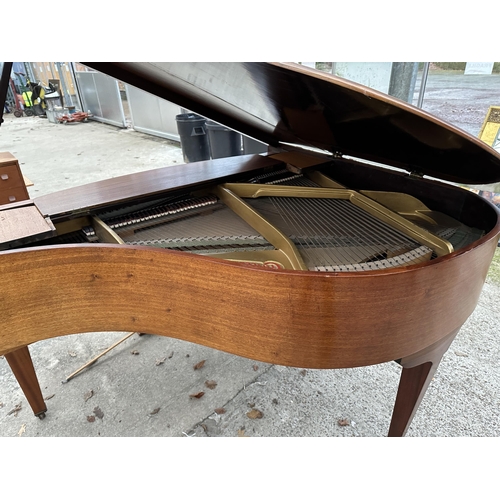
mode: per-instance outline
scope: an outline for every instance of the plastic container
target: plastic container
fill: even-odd
[[[242,135],[226,127],[215,122],[207,121],[207,128],[209,139],[211,155],[213,159],[228,157],[233,156],[238,156],[242,154]]]
[[[176,116],[177,129],[178,129],[184,160],[187,163],[208,160],[210,159],[210,150],[209,139],[207,133],[206,119],[193,113],[184,113]]]
[[[268,151],[268,145],[256,140],[243,135],[243,154],[256,154],[263,153]]]

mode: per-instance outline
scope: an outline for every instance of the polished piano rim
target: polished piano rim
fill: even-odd
[[[486,273],[497,242],[494,234],[474,247],[474,258],[469,258],[471,248],[453,257],[444,257],[438,262],[382,271],[368,271],[361,273],[321,273],[247,268],[238,264],[196,255],[180,255],[174,251],[137,247],[94,244],[7,251],[4,256],[9,268],[3,273],[9,284],[3,293],[10,298],[6,305],[14,315],[5,322],[6,331],[17,331],[16,338],[2,338],[2,352],[6,353],[18,347],[56,336],[94,331],[138,331],[178,338],[265,362],[307,368],[342,368],[368,365],[399,359],[430,346],[461,326],[475,308],[482,285],[481,279],[463,280],[460,294],[446,295],[446,281],[461,274],[463,266],[468,266],[469,272],[482,276]],[[217,287],[223,282],[246,283],[251,290],[242,294],[240,286],[236,290],[225,286],[224,294]],[[174,290],[181,286],[191,292],[175,300],[162,289]],[[399,290],[411,288],[417,281],[421,288],[414,295],[406,296],[402,304]],[[42,286],[49,298],[38,304],[32,298]],[[242,326],[228,325],[241,314],[247,319]],[[367,290],[376,286],[382,298],[376,301]],[[29,279],[15,280],[21,269],[29,274]],[[64,283],[63,277],[72,275],[71,283]],[[445,308],[448,312],[445,319],[439,312]],[[29,314],[22,304],[30,303]],[[251,305],[241,303],[242,295]],[[206,310],[211,310],[211,318],[206,317]],[[385,315],[387,310],[391,311],[390,320]],[[121,267],[129,271],[116,272]],[[164,280],[157,275],[169,275]],[[189,278],[196,273],[195,282]]]
[[[464,248],[429,262],[381,270],[354,272],[322,272],[267,269],[169,250],[110,244],[67,245],[11,250],[2,254],[7,285],[3,294],[12,313],[5,331],[19,331],[16,339],[2,334],[2,350],[6,352],[44,338],[88,331],[141,331],[180,338],[258,360],[285,365],[315,368],[336,368],[369,365],[402,358],[430,346],[461,326],[474,309],[497,242],[500,225],[498,219],[485,236]],[[495,220],[495,208],[474,194],[452,186],[444,188],[491,210],[490,220]],[[157,302],[168,304],[171,299],[168,290],[185,286],[184,304],[161,307]],[[214,319],[205,318],[192,321],[185,307],[197,309],[199,304],[200,311],[213,310]],[[45,305],[39,307],[32,301],[40,287],[48,291]],[[68,199],[76,203],[73,192],[94,191],[95,185],[68,190]],[[22,316],[20,306],[28,300],[33,303],[32,314]],[[45,198],[41,206],[48,207],[50,197],[60,207],[61,198],[56,194]],[[155,319],[170,308],[165,328]],[[20,267],[28,271],[22,286],[16,276]],[[231,288],[230,283],[248,283],[244,291],[246,298],[242,303],[242,287]],[[233,319],[242,316],[252,318],[235,327]],[[65,312],[55,318],[53,312],[55,307],[63,307]],[[215,283],[225,283],[224,292],[216,289]],[[140,310],[147,303],[149,310],[145,317]],[[72,275],[71,283],[64,283],[64,276]],[[142,296],[159,293],[160,299]],[[401,182],[400,174],[390,173],[397,181]],[[240,158],[234,163],[242,163],[245,173],[245,160]],[[112,298],[115,289],[121,290],[118,297]],[[413,186],[426,181],[410,180]],[[82,313],[90,308],[93,312],[91,316]],[[131,176],[148,177],[148,172]],[[113,182],[126,182],[127,177]],[[373,289],[380,291],[374,298]],[[440,310],[448,311],[447,315],[440,314]],[[51,274],[45,271],[51,265]]]

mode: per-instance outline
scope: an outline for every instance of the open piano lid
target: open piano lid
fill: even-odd
[[[315,149],[325,152],[350,156],[404,169],[410,172],[465,184],[487,184],[500,181],[500,154],[477,138],[407,103],[350,81],[292,63],[211,63],[125,62],[103,63],[89,62],[83,64],[163,98],[260,141],[275,147],[295,146]]]

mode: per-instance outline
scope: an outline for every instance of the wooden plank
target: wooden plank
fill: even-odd
[[[42,215],[36,206],[32,205],[15,208],[6,207],[0,211],[0,250],[50,237],[55,234],[55,229],[51,222]]]
[[[35,185],[34,184],[30,179],[23,175],[23,179],[26,187],[30,187]]]
[[[6,165],[13,165],[13,164],[17,165],[18,163],[17,159],[9,152],[0,152],[0,168]]]

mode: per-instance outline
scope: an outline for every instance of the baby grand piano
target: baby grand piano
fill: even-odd
[[[500,155],[477,139],[405,103],[359,85],[294,64],[248,63],[83,63],[88,66],[172,102],[269,145],[267,153],[210,160],[128,175],[1,207],[0,298],[3,326],[0,336],[0,353],[5,355],[35,414],[43,417],[46,410],[27,345],[52,337],[92,331],[137,331],[185,340],[264,362],[297,367],[323,369],[357,367],[397,360],[403,368],[388,434],[403,437],[441,359],[477,303],[500,233],[499,211],[485,199],[451,183],[484,184],[500,181]]]

